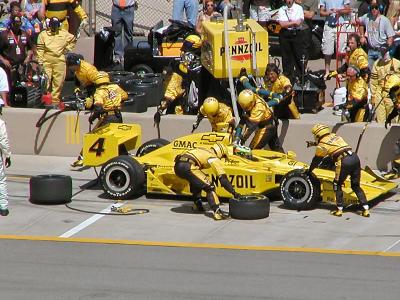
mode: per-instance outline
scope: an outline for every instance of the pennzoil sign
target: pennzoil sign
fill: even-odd
[[[250,43],[246,41],[244,37],[239,37],[233,46],[229,46],[229,50],[231,55],[231,59],[234,60],[239,61],[250,60],[251,58],[252,53],[253,49],[253,45]],[[264,51],[260,42],[257,42],[255,46],[255,51],[258,52]],[[220,55],[222,56],[225,52],[225,48],[221,46],[220,51]]]

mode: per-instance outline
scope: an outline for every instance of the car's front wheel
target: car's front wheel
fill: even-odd
[[[283,199],[284,205],[292,209],[310,209],[315,207],[319,200],[321,192],[319,180],[313,175],[309,175],[302,170],[292,170],[285,175],[282,179],[280,185],[280,189],[281,195]]]
[[[142,166],[138,162],[128,155],[122,155],[112,159],[103,166],[100,173],[100,180],[104,191],[111,197],[119,199],[125,199],[141,192],[145,183],[145,173]]]

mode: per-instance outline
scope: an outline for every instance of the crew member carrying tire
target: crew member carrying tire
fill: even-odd
[[[232,133],[235,126],[235,120],[233,116],[232,109],[227,105],[218,101],[215,97],[209,97],[204,100],[204,102],[200,108],[198,113],[196,122],[194,123],[192,128],[192,132],[197,129],[202,119],[205,117],[208,119],[211,125],[212,131],[217,132],[221,132]]]
[[[349,121],[352,122],[363,122],[368,121],[369,116],[368,99],[368,86],[364,79],[361,75],[360,70],[355,66],[349,65],[346,72],[348,83],[348,98],[345,107],[348,111]]]
[[[215,191],[215,187],[212,183],[209,178],[202,170],[211,168],[214,173],[218,176],[218,180],[224,188],[236,198],[240,198],[241,194],[237,193],[228,179],[222,164],[221,159],[228,156],[228,150],[227,146],[217,141],[210,149],[198,148],[191,150],[179,155],[175,158],[175,165],[174,169],[177,176],[190,182],[190,188],[193,195],[194,204],[193,209],[200,211],[204,211],[204,210],[201,200],[201,192],[203,189],[206,193],[206,197],[210,207],[213,211],[214,220],[221,220],[229,217],[227,213],[221,210],[219,206],[220,204],[219,199]]]
[[[73,72],[75,76],[75,93],[80,92],[83,90],[87,92],[88,96],[94,95],[95,87],[95,81],[97,77],[99,72],[96,67],[85,61],[81,55],[71,52],[66,55],[66,60],[67,68]]]
[[[173,71],[172,74],[167,81],[165,94],[163,99],[158,107],[157,111],[154,116],[154,121],[155,125],[159,125],[162,113],[165,111],[169,112],[173,110],[175,114],[182,114],[191,110],[185,98],[189,95],[191,86],[193,81],[195,82],[199,80],[201,67],[200,59],[202,40],[198,35],[192,34],[184,39],[184,41],[181,50],[181,61],[173,63],[172,67]]]
[[[91,109],[92,112],[89,118],[89,123],[92,124],[97,118],[98,120],[92,131],[100,127],[110,123],[122,123],[123,121],[121,111],[120,112],[122,102],[128,100],[128,94],[116,84],[110,83],[109,75],[106,72],[100,71],[97,75],[95,82],[96,90],[93,97],[86,98],[85,105],[86,109]],[[71,164],[71,167],[83,167],[83,160],[82,151],[81,151],[76,161]]]
[[[236,129],[235,136],[235,143],[239,143],[244,144],[253,132],[256,132],[250,144],[250,149],[262,149],[268,144],[272,151],[284,152],[279,140],[277,133],[277,127],[273,112],[270,106],[275,105],[279,103],[277,99],[270,100],[267,104],[260,96],[253,93],[251,90],[245,89],[238,95],[238,102],[240,106],[244,111],[240,121],[239,125]]]
[[[333,188],[335,192],[337,209],[330,212],[334,216],[341,217],[343,214],[343,195],[342,186],[347,177],[350,176],[351,183],[351,187],[363,207],[362,216],[366,217],[370,217],[369,206],[365,194],[360,185],[361,170],[360,161],[357,153],[353,152],[347,142],[345,142],[343,138],[333,133],[331,133],[329,127],[323,124],[317,124],[313,126],[311,133],[314,135],[315,141],[307,141],[307,147],[316,146],[315,156],[313,158],[308,171],[309,174],[321,163],[324,158],[329,157],[335,162],[335,178],[333,182]]]

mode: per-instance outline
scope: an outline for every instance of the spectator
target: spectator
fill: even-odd
[[[78,0],[42,0],[42,4],[38,13],[39,17],[42,19],[50,19],[54,17],[58,19],[61,23],[63,29],[69,32],[68,14],[68,10],[73,10],[78,16],[81,21],[81,27],[88,26],[88,17],[86,13],[83,9],[79,4]]]
[[[183,17],[183,12],[185,12],[188,23],[195,27],[199,8],[199,1],[197,0],[174,0],[173,3],[173,8],[172,19],[182,21]],[[170,0],[166,1],[170,2]]]
[[[271,17],[270,10],[271,12],[270,0],[251,0],[250,3],[250,8],[249,12],[250,14],[250,18],[256,20],[261,25],[265,27],[266,27],[267,23],[267,21],[271,19]]]
[[[389,91],[393,86],[392,82],[397,80],[398,77],[400,77],[400,61],[394,58],[390,57],[387,44],[383,44],[385,45],[380,46],[381,58],[378,59],[373,65],[371,73],[370,85],[371,93],[371,104],[375,107],[376,119],[377,123],[384,123],[391,112],[393,108],[393,102],[390,98]]]
[[[221,14],[215,10],[215,5],[213,0],[206,0],[203,9],[199,14],[196,25],[196,31],[200,34],[202,35],[203,33],[202,23],[205,21],[209,21],[213,17],[219,17],[223,18]]]
[[[386,17],[390,19],[394,17],[396,15],[398,15],[398,11],[400,10],[400,1],[398,0],[390,0],[386,11]]]
[[[111,15],[112,26],[115,31],[115,44],[114,48],[115,56],[115,60],[120,63],[123,61],[124,53],[124,48],[132,43],[133,37],[134,13],[135,9],[137,8],[137,4],[136,0],[113,0],[113,5]],[[122,32],[124,33],[122,37]]]
[[[37,46],[37,58],[40,65],[42,65],[44,70],[48,77],[48,83],[49,91],[51,92],[53,104],[58,105],[60,100],[62,88],[64,84],[66,69],[66,63],[65,54],[73,49],[76,43],[76,37],[65,30],[61,28],[61,23],[57,18],[53,17],[48,22],[47,30],[41,32],[38,37]]]
[[[6,177],[5,173],[4,166],[7,168],[11,166],[11,153],[9,141],[5,122],[0,118],[0,216],[6,216],[9,214],[8,203],[8,195],[7,190]],[[1,114],[4,103],[0,103],[0,116]],[[3,160],[4,158],[5,156],[5,160]]]
[[[361,44],[368,44],[368,58],[369,68],[371,69],[375,61],[382,58],[381,53],[379,50],[381,46],[387,44],[390,46],[393,44],[395,33],[389,19],[381,14],[383,10],[383,6],[376,0],[372,0],[370,7],[370,12],[359,18],[358,22],[361,26],[360,27]]]
[[[6,29],[10,27],[11,19],[12,17],[17,16],[21,17],[21,19],[22,23],[21,28],[30,35],[34,32],[34,28],[33,26],[27,18],[23,17],[22,10],[20,5],[18,1],[14,1],[10,3],[10,18],[7,18],[0,23],[0,27]]]
[[[301,29],[304,21],[304,15],[302,7],[294,2],[294,0],[285,0],[286,5],[281,7],[278,12],[278,16],[277,20],[282,28],[279,34],[279,39],[282,59],[285,63],[283,65],[283,73],[293,81],[301,77],[303,66],[302,59],[306,57],[303,39],[305,39],[304,33]]]
[[[215,10],[221,13],[222,15],[224,10],[224,9],[227,4],[230,3],[230,0],[217,0],[219,1],[214,1],[215,3]],[[251,0],[247,0],[247,2],[248,2]],[[203,0],[203,6],[204,4],[205,0],[204,2]],[[246,0],[244,1],[242,2],[246,2]],[[244,5],[245,7],[245,4]]]
[[[398,49],[400,45],[400,8],[395,15],[391,18],[391,23],[395,32],[395,34],[392,47],[391,48],[391,56],[396,58],[399,59]]]
[[[0,68],[0,101],[3,101],[5,106],[9,106],[7,104],[7,98],[9,90],[9,87],[7,75],[3,68],[1,66]]]
[[[311,51],[312,43],[312,34],[311,30],[312,26],[312,19],[313,19],[318,8],[318,0],[295,0],[295,2],[303,8],[304,17],[304,21],[301,29],[302,33],[301,34],[303,37],[303,41],[305,53],[305,58],[307,62],[309,58],[309,52]]]
[[[41,21],[39,20],[38,13],[43,3],[39,3],[38,0],[27,0],[23,8],[25,17],[28,19],[34,28],[34,32],[37,36],[40,33],[43,28]]]
[[[343,24],[350,19],[351,8],[350,7],[350,0],[320,0],[320,13],[321,17],[326,17],[324,26],[322,44],[322,53],[324,54],[325,62],[325,77],[329,76],[331,58],[335,51],[335,44],[336,48],[342,50],[346,42],[345,38],[339,40],[339,45],[336,45],[337,37],[338,25]]]

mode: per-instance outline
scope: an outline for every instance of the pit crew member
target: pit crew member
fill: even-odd
[[[93,128],[92,131],[101,126],[111,123],[122,123],[123,121],[120,109],[123,101],[128,100],[128,94],[116,84],[110,83],[109,75],[106,72],[100,71],[97,75],[95,82],[96,90],[93,96],[86,99],[85,104],[86,109],[91,109],[92,112],[89,118],[89,123],[92,124],[97,118],[98,121]],[[81,151],[76,161],[71,164],[71,167],[83,167],[83,160],[82,151]]]
[[[235,126],[235,120],[233,116],[232,109],[227,105],[218,101],[215,97],[207,97],[204,101],[201,107],[200,107],[196,122],[193,124],[193,128],[192,133],[198,127],[202,119],[205,117],[208,119],[211,125],[212,131],[217,132],[223,132],[232,133]]]
[[[360,70],[355,66],[349,65],[346,72],[348,82],[347,86],[348,92],[348,98],[345,107],[349,113],[349,122],[363,122],[368,120],[369,113],[368,104],[367,106],[368,98],[368,86],[361,74]]]
[[[272,150],[282,152],[284,152],[277,135],[277,122],[274,117],[274,114],[270,106],[275,105],[279,102],[275,99],[271,100],[267,103],[259,96],[253,93],[251,90],[245,89],[238,95],[238,103],[244,112],[241,118],[239,125],[236,129],[235,136],[235,143],[239,143],[244,144],[253,132],[256,132],[250,144],[250,149],[261,149],[268,144]]]
[[[65,78],[66,70],[66,63],[65,54],[73,49],[76,43],[76,37],[65,30],[60,28],[60,21],[54,17],[48,20],[48,28],[39,34],[37,44],[37,57],[38,61],[43,67],[49,79],[48,88],[51,93],[53,104],[59,104],[61,93]]]
[[[66,56],[66,60],[67,68],[71,70],[75,76],[75,92],[86,91],[88,95],[93,95],[95,88],[94,84],[99,72],[96,67],[84,60],[82,56],[78,54],[70,52]]]
[[[7,168],[11,166],[11,154],[10,145],[6,128],[5,122],[0,118],[0,152],[1,150],[0,157],[0,216],[6,216],[9,214],[8,203],[8,197],[6,180],[6,176],[4,166]],[[4,102],[0,98],[0,116],[2,112],[2,107],[4,106]]]
[[[190,189],[193,194],[194,208],[199,211],[204,211],[204,210],[201,200],[201,192],[203,189],[206,193],[206,197],[210,207],[213,211],[213,216],[215,220],[219,220],[227,218],[229,216],[219,208],[220,203],[217,195],[215,191],[215,186],[211,183],[209,177],[201,170],[211,168],[214,173],[218,176],[218,179],[223,187],[236,198],[241,197],[235,190],[229,181],[223,167],[221,159],[228,156],[228,148],[224,144],[217,142],[210,149],[196,148],[179,155],[175,159],[175,163],[174,170],[177,176],[190,182]]]
[[[362,216],[366,217],[370,217],[369,206],[365,194],[360,185],[361,170],[360,161],[357,153],[353,152],[348,143],[344,141],[344,139],[334,133],[331,133],[329,127],[323,124],[317,124],[313,126],[311,133],[314,135],[315,141],[307,142],[307,146],[316,146],[315,156],[313,158],[308,171],[310,174],[321,163],[324,158],[329,157],[334,161],[336,167],[335,172],[335,178],[333,182],[333,188],[335,192],[337,209],[330,213],[334,216],[341,217],[343,214],[343,195],[342,186],[347,177],[350,176],[351,183],[351,187],[363,207]]]

